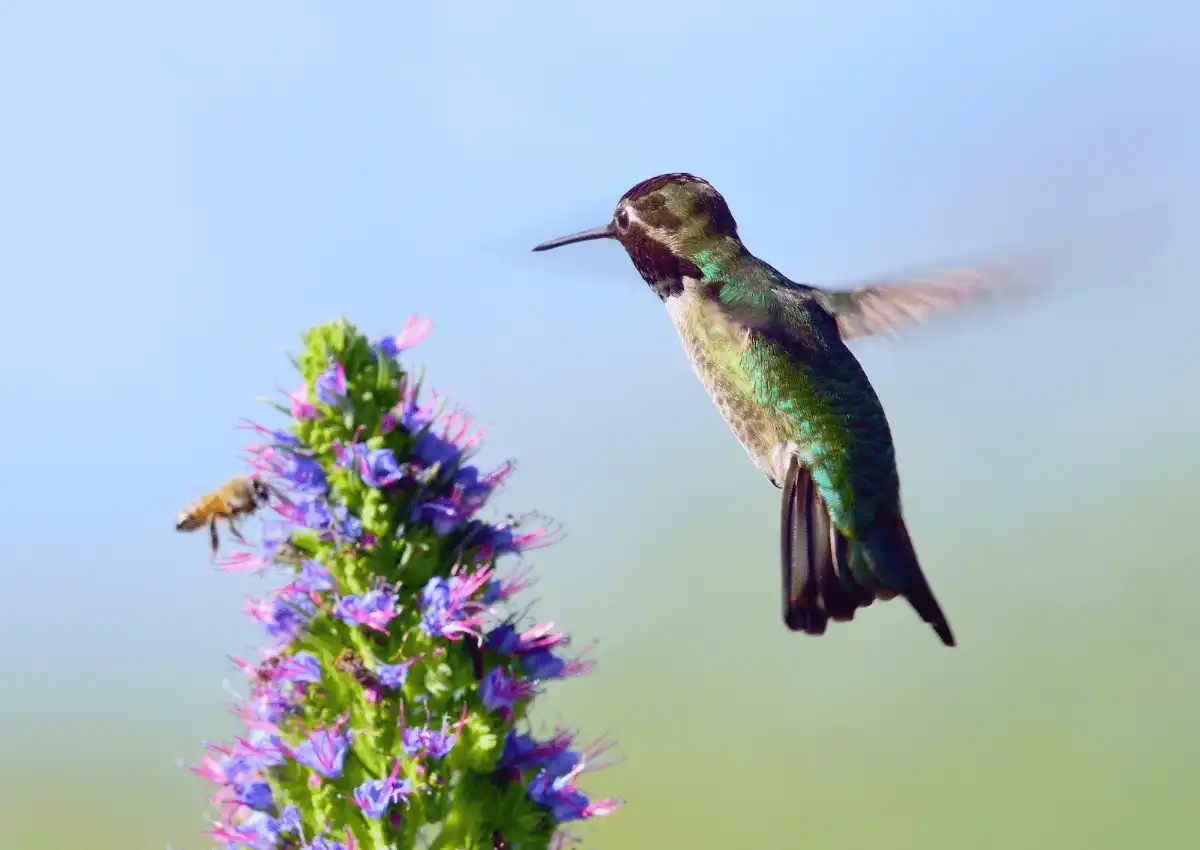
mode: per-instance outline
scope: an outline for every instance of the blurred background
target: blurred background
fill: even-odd
[[[412,312],[433,316],[436,333],[415,352],[433,383],[490,427],[484,462],[515,456],[519,471],[494,507],[501,513],[540,510],[566,525],[565,542],[527,557],[539,577],[536,611],[596,646],[597,674],[551,688],[543,718],[615,738],[622,763],[586,781],[589,792],[624,796],[629,806],[583,834],[591,847],[1054,848],[1176,848],[1191,842],[1200,781],[1196,510],[1200,495],[1198,291],[1200,11],[1175,0],[777,3],[320,3],[306,0],[0,4],[0,267],[7,327],[0,339],[0,473],[6,546],[0,614],[0,848],[204,848],[205,784],[178,766],[234,730],[222,684],[258,633],[239,610],[255,579],[214,572],[203,540],[172,531],[179,509],[240,469],[238,418],[263,415],[254,398],[295,382],[284,356],[307,326],[344,314],[370,334],[396,331]],[[893,421],[911,531],[961,647],[947,652],[903,603],[876,606],[817,640],[789,634],[778,620],[777,493],[748,462],[693,379],[665,315],[617,246],[601,242],[534,256],[534,242],[605,221],[622,191],[649,175],[682,169],[707,177],[728,197],[748,246],[796,279],[828,284],[947,262],[1088,227],[1165,199],[1174,209],[1170,232],[1112,281],[912,331],[903,341],[855,344]]]

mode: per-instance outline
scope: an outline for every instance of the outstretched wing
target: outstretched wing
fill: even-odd
[[[835,318],[844,341],[877,334],[894,335],[901,329],[951,311],[1014,299],[1049,287],[1051,280],[1064,271],[1093,287],[1103,281],[1116,283],[1133,269],[1166,234],[1171,208],[1156,203],[1103,225],[1007,253],[989,262],[933,270],[863,283],[840,291],[817,289],[817,299]]]
[[[1018,261],[972,267],[943,269],[908,278],[868,283],[848,290],[819,290],[818,298],[824,307],[836,317],[841,337],[846,340],[878,334],[895,335],[900,328],[917,324],[939,314],[978,304],[991,303],[1001,299],[1020,295],[1029,290],[1026,266]]]

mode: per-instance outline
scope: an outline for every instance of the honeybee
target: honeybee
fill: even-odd
[[[381,687],[379,681],[372,671],[368,668],[361,657],[350,648],[346,647],[335,660],[334,665],[336,669],[350,676],[363,687],[372,687],[377,688]]]
[[[193,531],[207,525],[209,529],[213,556],[217,554],[219,548],[218,521],[224,518],[232,535],[243,543],[247,543],[238,526],[239,520],[254,513],[257,509],[267,504],[274,491],[268,484],[254,475],[236,477],[195,501],[182,512],[177,521],[176,531]]]
[[[274,676],[276,671],[282,662],[284,656],[276,655],[267,658],[256,667],[253,672],[252,677],[255,682],[261,685],[271,682]]]

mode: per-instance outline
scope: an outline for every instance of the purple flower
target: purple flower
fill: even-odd
[[[464,634],[475,634],[481,625],[482,603],[472,601],[471,597],[487,583],[491,574],[490,568],[483,567],[470,576],[465,578],[456,575],[446,579],[435,576],[427,582],[421,593],[420,608],[422,614],[420,626],[428,635],[456,640]]]
[[[439,760],[446,757],[458,739],[459,730],[448,731],[443,723],[443,728],[439,730],[428,729],[425,736],[425,750],[429,758]]]
[[[272,850],[279,841],[279,830],[275,819],[266,813],[249,809],[245,809],[236,823],[224,823],[216,825],[211,831],[212,836],[217,840],[230,845],[241,845],[252,850]]]
[[[301,565],[299,574],[293,582],[288,587],[302,593],[310,593],[331,590],[334,586],[331,575],[326,568],[317,561],[312,559],[306,559]]]
[[[421,431],[432,423],[434,411],[431,406],[423,405],[416,399],[415,388],[411,385],[406,385],[401,388],[401,398],[397,405],[385,415],[385,419],[389,420],[390,427],[385,429],[384,433],[401,426],[407,433],[415,434]]]
[[[507,463],[482,478],[477,467],[473,466],[460,467],[455,473],[454,480],[456,488],[463,503],[471,505],[474,511],[481,507],[493,490],[511,474],[513,467],[511,463]]]
[[[396,664],[376,663],[375,668],[375,675],[383,687],[393,690],[401,688],[405,683],[408,671],[417,658],[415,657]]]
[[[544,770],[538,773],[530,783],[527,792],[530,799],[548,809],[556,822],[561,823],[584,818],[589,799],[575,788],[573,784],[562,782]]]
[[[274,510],[291,523],[318,531],[324,531],[330,528],[332,521],[332,517],[322,498],[318,496],[314,496],[274,508]]]
[[[549,649],[535,650],[521,659],[521,666],[533,679],[544,680],[562,677],[568,666],[564,660],[558,657]]]
[[[300,493],[313,494],[323,494],[327,492],[328,486],[324,471],[316,459],[292,453],[288,453],[284,462],[280,464],[279,475],[289,483],[293,489]]]
[[[576,789],[573,783],[554,776],[543,769],[530,782],[527,793],[530,799],[548,809],[556,822],[562,823],[587,817],[586,811],[589,803],[588,798],[581,792]]]
[[[501,624],[487,634],[486,645],[502,653],[517,656],[527,655],[536,651],[550,648],[566,641],[566,635],[560,632],[553,632],[553,622],[548,622],[533,627],[522,633],[517,633],[511,624]]]
[[[339,504],[334,511],[334,515],[337,532],[343,537],[353,540],[357,540],[362,536],[363,530],[362,522],[347,509]]]
[[[484,590],[481,600],[485,605],[492,605],[506,601],[518,593],[528,588],[533,583],[528,578],[528,570],[523,572],[503,578],[495,578],[489,581]]]
[[[354,796],[354,801],[363,811],[365,816],[371,819],[379,819],[393,803],[399,802],[412,793],[411,783],[406,779],[396,783],[386,780],[366,780],[355,789]]]
[[[585,759],[583,755],[571,750],[564,750],[545,760],[543,765],[528,786],[527,794],[530,799],[549,810],[552,817],[560,823],[610,814],[620,803],[612,798],[592,802],[576,787],[575,780],[585,769]]]
[[[371,487],[382,488],[400,479],[404,474],[391,449],[383,448],[369,451],[364,455],[359,455],[359,469],[363,481]]]
[[[427,466],[438,464],[442,466],[450,466],[456,462],[460,454],[460,449],[451,441],[428,430],[419,436],[414,445],[412,450],[417,459]]]
[[[306,846],[306,850],[348,850],[347,845],[338,840],[327,838],[324,833],[314,837],[310,843]],[[351,839],[350,848],[353,848],[353,842]],[[349,833],[347,829],[347,836],[349,840]]]
[[[336,779],[341,775],[349,745],[349,737],[347,733],[337,731],[333,726],[315,730],[293,750],[292,757],[298,762],[310,768],[327,779]]]
[[[337,406],[346,392],[347,386],[345,370],[341,363],[334,361],[329,368],[319,374],[314,383],[318,398],[324,403],[331,406]]]
[[[493,605],[509,598],[503,593],[503,587],[499,579],[492,579],[487,585],[481,598],[482,602],[487,605]]]
[[[548,527],[538,527],[527,532],[517,533],[517,526],[523,523],[518,520],[495,524],[486,524],[480,523],[478,529],[471,536],[473,541],[478,535],[480,550],[475,559],[484,562],[506,554],[516,554],[551,545],[559,539],[557,532]]]
[[[481,478],[478,467],[471,465],[465,465],[460,467],[455,471],[454,480],[456,487],[469,492],[479,491],[488,492],[492,489],[487,483],[487,478]]]
[[[356,462],[364,457],[369,450],[365,443],[351,442],[347,447],[338,440],[334,440],[332,446],[335,456],[335,461],[338,466],[348,469],[353,468]]]
[[[260,728],[253,728],[248,733],[245,739],[238,742],[241,749],[247,753],[248,757],[254,760],[260,768],[268,768],[282,764],[286,757],[283,745],[279,738],[266,729]]]
[[[489,632],[486,638],[486,646],[506,654],[516,654],[520,645],[520,638],[512,624],[504,623],[497,626]]]
[[[401,748],[405,755],[411,758],[418,756],[424,749],[426,731],[422,726],[403,728],[401,732]]]
[[[454,500],[450,498],[443,497],[415,505],[409,518],[413,522],[427,521],[431,524],[435,534],[439,536],[444,536],[450,533],[460,526],[469,516],[469,512]]]
[[[305,683],[319,683],[321,679],[321,667],[319,661],[311,652],[302,651],[282,659],[276,669],[275,678],[282,681],[289,681],[296,684]]]
[[[462,715],[454,730],[449,730],[445,718],[440,730],[418,726],[401,728],[401,749],[410,759],[424,752],[430,759],[439,760],[448,754],[456,742],[468,715],[468,708],[464,703]]]
[[[350,595],[340,598],[334,608],[334,614],[349,625],[360,625],[387,634],[386,624],[397,616],[397,594],[387,594],[382,590],[376,589],[358,596]]]
[[[401,350],[397,344],[395,336],[383,336],[375,344],[375,349],[387,359],[395,359]]]
[[[413,793],[413,787],[408,779],[397,781],[401,762],[397,759],[390,775],[382,780],[373,779],[362,782],[354,791],[353,799],[368,819],[379,820],[391,805],[401,801]]]
[[[571,743],[571,736],[560,730],[552,739],[540,742],[530,736],[510,730],[505,740],[498,766],[502,768],[511,768],[522,772],[552,759],[569,750]]]
[[[302,820],[300,812],[297,806],[293,805],[289,805],[284,808],[276,820],[276,827],[279,832],[293,834],[300,834],[302,827]]]
[[[255,690],[248,704],[239,708],[239,714],[250,724],[275,724],[285,717],[295,706],[294,698],[298,695],[293,693],[290,697],[282,692],[278,683],[270,682]]]
[[[300,524],[308,528],[320,531],[328,529],[332,522],[332,518],[324,502],[318,499],[308,499],[300,505]]]
[[[441,634],[443,625],[449,619],[452,602],[451,587],[448,580],[436,576],[429,579],[422,591],[419,605],[422,613],[421,622],[421,628],[430,635],[437,636]]]
[[[189,765],[189,769],[197,775],[217,785],[230,785],[248,780],[256,772],[256,767],[249,760],[226,747],[208,745],[208,752],[199,765]]]
[[[385,336],[376,342],[375,347],[383,356],[389,359],[395,359],[401,351],[411,348],[425,339],[432,330],[432,321],[424,317],[412,316],[406,321],[399,334],[392,336]]]
[[[258,780],[245,784],[236,784],[232,787],[239,802],[256,810],[269,813],[273,810],[275,805],[270,786],[265,781]]]
[[[305,597],[277,597],[273,599],[257,600],[248,599],[247,612],[263,624],[268,635],[275,639],[278,646],[289,643],[301,633],[315,611],[315,606]]]
[[[487,709],[510,709],[515,703],[532,695],[535,691],[535,683],[509,676],[503,668],[497,667],[490,670],[484,677],[479,686],[481,701]]]

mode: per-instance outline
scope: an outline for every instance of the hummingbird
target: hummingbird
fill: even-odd
[[[745,248],[726,200],[708,181],[686,173],[669,173],[640,182],[621,197],[610,220],[601,226],[541,243],[534,252],[590,240],[618,240],[650,289],[663,303],[698,379],[755,466],[782,492],[780,540],[784,624],[793,632],[824,635],[829,621],[852,621],[858,608],[902,596],[948,647],[956,645],[952,630],[923,573],[902,513],[899,475],[891,430],[881,402],[847,341],[894,330],[967,303],[991,298],[1007,287],[1004,266],[954,269],[830,290],[793,281]]]

